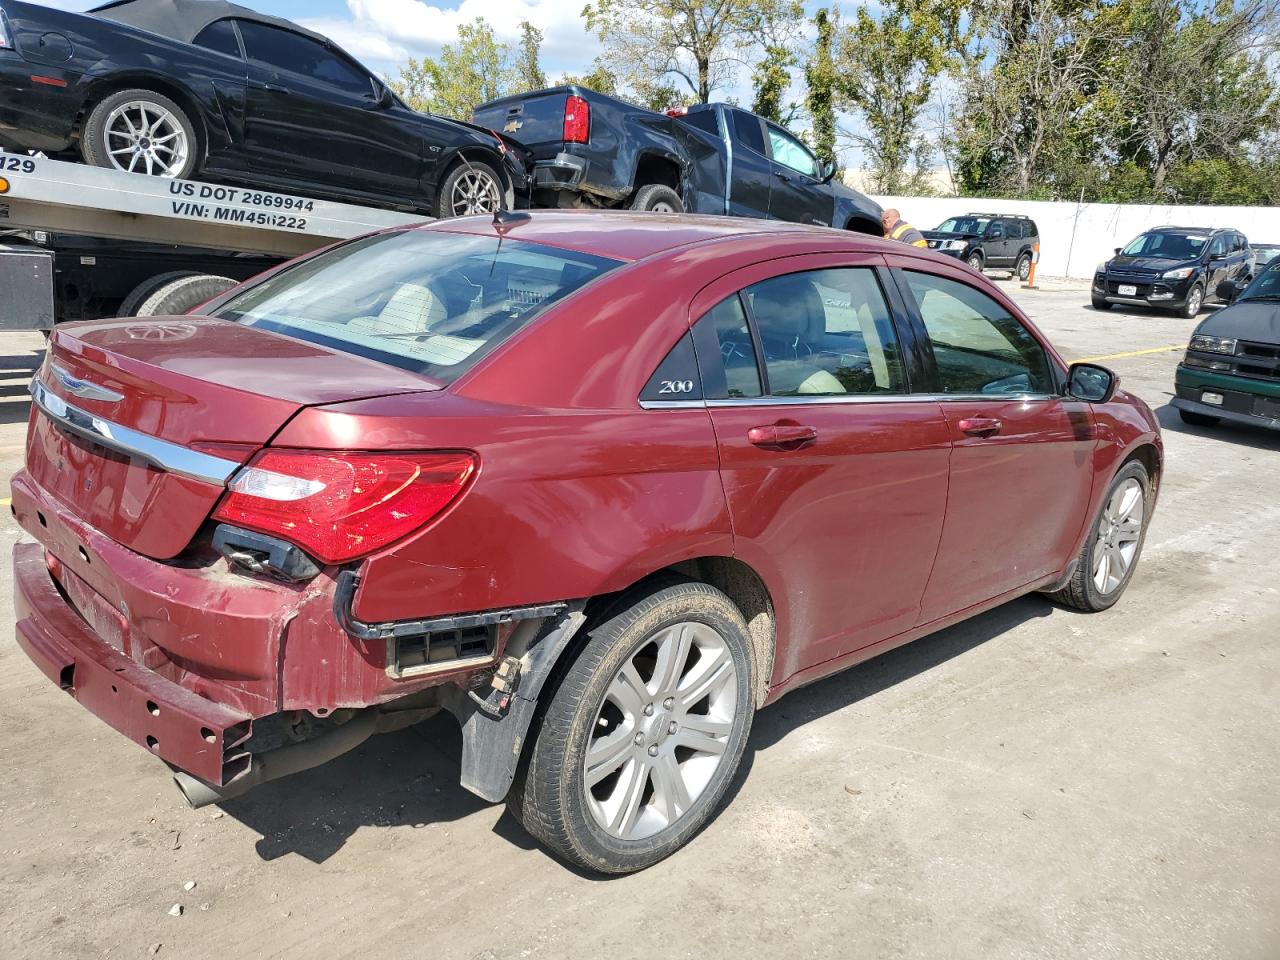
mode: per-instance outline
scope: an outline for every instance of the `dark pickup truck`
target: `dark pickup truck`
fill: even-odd
[[[533,155],[534,206],[563,207],[622,207],[659,212],[690,212],[778,219],[881,234],[880,207],[864,195],[834,181],[834,167],[821,162],[795,135],[765,119],[727,104],[705,104],[661,114],[579,86],[569,85],[494,100],[477,108],[472,122],[515,138]]]

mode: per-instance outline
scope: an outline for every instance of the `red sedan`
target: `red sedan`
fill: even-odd
[[[255,279],[187,317],[60,326],[35,382],[25,468],[13,478],[13,513],[35,541],[14,549],[19,643],[46,674],[99,718],[166,761],[192,804],[210,803],[330,758],[375,733],[448,709],[463,726],[462,784],[492,802],[504,799],[532,834],[567,860],[605,873],[639,870],[680,848],[713,816],[744,751],[754,711],[800,686],[1033,590],[1090,612],[1112,606],[1133,574],[1159,485],[1163,449],[1155,417],[1102,367],[1066,364],[1014,304],[986,279],[942,256],[844,232],[755,221],[590,213],[539,213],[391,231],[339,245]]]

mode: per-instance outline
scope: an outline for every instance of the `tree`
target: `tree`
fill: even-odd
[[[785,106],[783,101],[791,82],[790,70],[796,63],[796,56],[785,47],[771,46],[765,48],[763,60],[757,65],[753,79],[755,91],[752,112],[779,123],[788,124],[794,117],[797,108],[795,103]]]
[[[700,103],[709,102],[712,92],[731,83],[735,69],[753,47],[759,46],[762,38],[790,20],[798,19],[799,4],[793,0],[595,0],[582,10],[586,25],[604,43],[617,73],[633,87],[673,77],[685,83]]]
[[[520,28],[519,56],[515,67],[515,75],[511,92],[520,93],[544,89],[547,85],[546,77],[539,63],[540,49],[544,37],[543,33],[527,21],[521,21]]]
[[[506,94],[511,84],[510,49],[506,44],[498,43],[491,26],[480,17],[471,23],[459,25],[457,42],[444,45],[437,61],[425,57],[420,61],[411,58],[391,85],[413,109],[459,118],[470,118],[476,106]]]
[[[813,50],[805,66],[806,106],[812,125],[813,148],[820,161],[835,163],[836,128],[835,111],[837,75],[833,57],[835,38],[839,29],[838,12],[819,7],[812,20],[816,30],[816,39]]]
[[[892,0],[877,19],[860,7],[853,23],[844,28],[838,45],[836,89],[841,102],[859,112],[865,127],[851,135],[868,159],[875,191],[898,194],[907,183],[907,163],[926,156],[932,148],[922,141],[919,128],[923,110],[931,99],[934,82],[947,66],[945,13],[951,0]]]
[[[619,93],[619,82],[616,74],[605,65],[601,58],[596,58],[592,64],[592,69],[589,73],[581,75],[563,74],[557,82],[562,85],[573,85],[585,87],[600,93],[615,96]]]

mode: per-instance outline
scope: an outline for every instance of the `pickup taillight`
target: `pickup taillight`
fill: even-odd
[[[576,95],[571,95],[566,98],[563,131],[563,141],[570,143],[587,143],[589,139],[590,115],[590,107],[586,100]]]

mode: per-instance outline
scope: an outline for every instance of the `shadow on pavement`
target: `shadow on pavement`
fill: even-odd
[[[1222,420],[1216,425],[1208,427],[1194,426],[1183,422],[1177,409],[1167,403],[1154,410],[1163,431],[1203,437],[1254,449],[1269,451],[1280,451],[1280,431]]]

